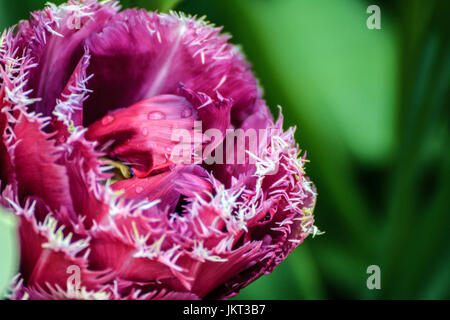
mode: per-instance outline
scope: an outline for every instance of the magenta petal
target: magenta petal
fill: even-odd
[[[88,139],[98,141],[101,147],[104,143],[110,146],[108,152],[110,156],[132,164],[135,174],[141,177],[145,177],[153,171],[162,169],[173,164],[171,154],[174,146],[180,143],[179,138],[173,135],[178,129],[186,133],[189,139],[194,136],[194,124],[197,114],[191,104],[185,98],[172,95],[162,95],[147,99],[127,108],[119,110],[90,125],[86,136]]]
[[[19,119],[14,128],[17,144],[14,148],[14,156],[13,163],[19,190],[19,194],[22,200],[28,196],[36,196],[42,198],[53,210],[58,210],[64,207],[68,210],[72,210],[73,206],[69,191],[69,182],[67,176],[67,172],[65,167],[57,163],[58,159],[58,150],[54,145],[54,141],[48,139],[52,136],[42,132],[43,123],[35,119],[29,119],[23,114]]]
[[[79,26],[73,24],[74,18],[74,13],[60,8],[48,8],[46,12],[34,12],[29,22],[21,24],[18,47],[31,47],[30,54],[38,65],[31,73],[29,86],[33,91],[33,96],[42,99],[34,104],[33,110],[42,113],[47,116],[51,114],[56,104],[56,100],[60,95],[69,79],[78,62],[84,53],[82,42],[93,32],[100,29],[108,19],[116,13],[117,8],[109,4],[101,5],[94,1],[85,1],[85,6],[80,11]]]
[[[61,142],[65,141],[69,137],[68,127],[82,126],[83,114],[83,103],[87,98],[88,90],[86,87],[87,81],[89,78],[86,74],[86,70],[89,64],[90,58],[88,52],[86,52],[79,61],[68,81],[57,102],[57,104],[53,112],[53,116],[52,123],[53,127],[57,133],[57,140]]]
[[[4,114],[0,113],[0,192],[3,191],[6,185],[13,183],[14,175],[14,170],[12,162],[5,139],[4,139],[7,122]],[[1,92],[0,94],[0,100],[1,98]]]
[[[148,201],[160,200],[158,205],[161,209],[166,210],[171,213],[177,205],[182,195],[188,198],[193,198],[197,195],[202,196],[211,191],[212,187],[210,183],[203,174],[203,170],[199,167],[192,166],[181,169],[176,169],[142,179],[135,178],[119,181],[112,185],[113,190],[124,191],[124,197],[130,199],[145,199]]]
[[[0,204],[13,212],[19,219],[20,259],[20,274],[13,284],[11,299],[155,299],[217,299],[230,297],[262,275],[269,273],[310,234],[317,234],[313,213],[317,195],[314,186],[305,175],[305,160],[294,138],[295,129],[283,130],[282,115],[274,122],[257,82],[237,47],[227,42],[230,37],[220,35],[221,30],[199,19],[175,13],[161,14],[132,9],[118,13],[118,3],[109,1],[80,0],[57,6],[50,4],[42,11],[32,13],[32,18],[4,32],[0,37]],[[245,163],[237,163],[237,146],[226,145],[230,129],[260,130],[253,150],[245,155]],[[68,282],[68,266],[81,271],[81,288],[74,289]],[[218,155],[223,144],[226,163],[209,163],[210,155]],[[178,155],[179,147],[188,154]]]
[[[85,226],[90,228],[94,221],[98,222],[103,220],[108,213],[109,209],[109,200],[108,192],[101,183],[109,177],[101,171],[101,167],[102,163],[99,159],[103,154],[97,152],[93,143],[88,141],[80,133],[77,135],[71,135],[66,143],[60,146],[64,151],[60,162],[65,165],[69,184],[70,196],[72,199],[74,211],[78,216],[82,218]]]
[[[249,264],[260,259],[265,252],[260,250],[260,243],[256,242],[252,243],[248,243],[231,253],[221,255],[227,261],[223,262],[214,262],[208,261],[199,265],[199,268],[195,271],[197,272],[196,279],[192,291],[203,298],[212,292],[229,279],[243,271],[247,268]]]
[[[138,255],[139,250],[132,241],[119,237],[114,237],[103,231],[96,231],[92,234],[90,259],[92,268],[100,270],[113,270],[113,273],[116,278],[132,282],[154,283],[170,283],[174,290],[186,290],[187,282],[187,278],[180,273],[184,270],[180,270],[175,269],[157,254],[154,256],[146,256]]]
[[[101,277],[105,276],[105,272],[96,272],[88,270],[86,256],[83,256],[84,249],[88,246],[88,240],[82,239],[75,241],[71,241],[71,236],[64,232],[64,226],[58,225],[58,221],[48,214],[43,222],[39,222],[32,216],[34,208],[31,206],[18,213],[20,217],[19,235],[21,244],[20,253],[21,259],[20,270],[25,282],[28,287],[44,286],[48,283],[59,286],[62,288],[67,288],[67,271],[70,266],[75,266],[79,268],[83,282],[83,286],[91,289],[96,287],[102,282]]]
[[[256,110],[258,100],[261,96],[260,89],[241,54],[231,44],[227,44],[228,37],[219,36],[220,29],[209,26],[192,18],[182,18],[172,15],[151,13],[130,9],[115,15],[106,27],[92,34],[85,42],[92,55],[92,63],[88,72],[95,75],[89,85],[93,92],[85,107],[85,124],[88,125],[105,115],[108,110],[125,107],[144,99],[155,95],[176,93],[180,82],[194,90],[214,97],[218,91],[223,96],[234,101],[233,108],[234,120],[239,123]]]
[[[188,88],[181,84],[179,84],[178,93],[183,96],[194,106],[198,113],[199,118],[202,122],[202,131],[204,132],[211,128],[219,131],[225,136],[225,131],[230,127],[230,112],[233,101],[223,97],[216,91],[213,97],[211,97],[204,93],[195,91]],[[222,142],[222,140],[214,142],[216,146]]]

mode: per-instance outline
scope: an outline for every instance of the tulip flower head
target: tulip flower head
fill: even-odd
[[[215,299],[230,297],[263,274],[268,274],[310,234],[317,234],[313,214],[316,198],[315,187],[305,175],[305,159],[294,139],[294,128],[283,131],[281,110],[278,121],[274,120],[262,96],[262,92],[243,55],[222,31],[203,20],[177,13],[163,14],[134,9],[121,10],[118,2],[83,0],[57,6],[50,4],[42,11],[32,12],[30,18],[3,32],[0,38],[0,204],[14,213],[19,221],[20,263],[9,297],[15,299]]]

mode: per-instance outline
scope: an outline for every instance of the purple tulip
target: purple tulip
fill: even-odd
[[[260,276],[269,273],[310,234],[316,234],[313,213],[316,200],[315,188],[304,173],[305,155],[301,156],[294,138],[294,128],[283,131],[281,113],[278,122],[274,122],[257,82],[241,52],[216,28],[202,20],[175,13],[161,14],[132,9],[121,11],[117,2],[85,0],[69,2],[60,6],[50,5],[3,33],[0,39],[0,204],[14,212],[19,221],[20,266],[9,296],[13,299],[214,299],[231,297]],[[174,132],[183,133],[189,137],[189,142],[174,139]],[[181,161],[175,150],[186,151]],[[227,142],[239,140],[244,143],[236,146]]]

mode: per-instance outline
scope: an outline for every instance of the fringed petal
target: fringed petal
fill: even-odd
[[[220,36],[220,28],[215,28],[201,20],[172,13],[168,15],[164,14],[151,13],[141,10],[130,9],[115,15],[108,25],[90,36],[85,43],[92,55],[92,61],[89,72],[95,75],[88,87],[94,92],[85,104],[85,126],[106,115],[108,111],[128,106],[147,98],[163,94],[176,94],[180,82],[195,91],[214,97],[220,95],[233,101],[233,121],[239,123],[256,110],[258,100],[261,96],[261,91],[241,53],[232,45],[227,43],[229,36]]]
[[[18,185],[20,199],[22,200],[29,196],[37,196],[44,200],[46,204],[56,211],[64,207],[68,210],[72,210],[73,206],[69,191],[70,190],[68,177],[66,168],[58,163],[58,148],[54,146],[54,141],[48,139],[52,137],[41,130],[47,124],[42,119],[22,114],[17,121],[14,127],[14,131],[15,139],[11,142],[14,144],[13,153],[13,164]]]
[[[52,126],[57,133],[57,140],[61,143],[66,141],[71,132],[75,130],[75,127],[82,127],[83,103],[87,98],[90,91],[86,86],[88,81],[91,77],[86,75],[86,70],[89,64],[90,58],[87,50],[78,63],[67,83],[58,100],[55,108],[53,112]]]
[[[41,223],[35,219],[35,204],[28,201],[23,208],[11,199],[9,199],[10,205],[14,212],[20,219],[19,229],[20,247],[20,271],[26,287],[46,286],[47,284],[56,285],[66,289],[71,282],[69,268],[76,268],[79,272],[79,278],[85,287],[93,289],[97,287],[107,280],[107,272],[103,271],[94,271],[88,270],[88,260],[89,250],[85,250],[89,247],[89,239],[81,239],[75,240],[74,234],[65,232],[65,226],[60,224],[49,212]]]
[[[6,130],[8,123],[5,115],[0,112],[0,192],[3,191],[6,186],[13,183],[15,179],[14,174],[14,170],[12,160],[8,148],[8,144],[5,139],[6,135]],[[1,91],[0,93],[0,100],[1,98]]]
[[[33,89],[33,96],[41,99],[32,106],[32,110],[45,116],[51,116],[60,96],[84,53],[83,42],[89,35],[101,29],[108,20],[117,12],[119,8],[116,2],[105,2],[101,3],[91,0],[84,0],[78,3],[72,2],[59,6],[48,5],[44,11],[33,12],[29,21],[21,24],[19,30],[17,48],[21,50],[25,50],[37,65],[30,75],[29,89]]]
[[[86,130],[77,130],[69,136],[64,144],[60,145],[61,153],[61,158],[60,162],[65,166],[69,184],[69,190],[73,205],[73,210],[79,217],[83,219],[83,223],[86,228],[90,228],[94,222],[102,221],[109,211],[109,203],[115,201],[115,196],[110,188],[101,184],[111,176],[103,172],[103,163],[99,160],[103,154],[95,150],[96,144],[86,140],[84,136]]]
[[[320,233],[314,225],[313,214],[317,193],[304,171],[305,160],[294,140],[294,128],[282,131],[282,117],[274,124],[259,87],[239,49],[227,42],[230,37],[220,35],[221,29],[194,18],[175,13],[161,14],[132,9],[118,13],[117,2],[83,0],[58,6],[49,4],[43,12],[34,12],[29,21],[23,21],[0,35],[0,204],[11,209],[19,217],[20,271],[10,290],[10,299],[205,299],[230,297],[263,274],[269,273],[308,236]],[[255,150],[245,150],[244,163],[239,163],[238,146],[228,147],[228,129],[259,130]],[[174,157],[174,148],[188,144],[188,163]],[[75,286],[69,280],[68,268],[79,270],[82,282]],[[218,154],[223,146],[225,163],[208,163],[207,159]],[[181,142],[172,135],[177,130],[184,132],[191,140]],[[124,176],[118,178],[107,171],[117,167]]]

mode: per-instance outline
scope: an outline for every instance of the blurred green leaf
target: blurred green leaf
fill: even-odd
[[[45,0],[20,0],[20,7],[16,2],[5,0],[0,0],[0,9],[3,13],[3,17],[0,21],[0,28],[2,29],[17,24],[19,20],[28,19],[30,12],[37,10],[41,10],[45,5],[49,1]],[[52,3],[59,4],[65,1],[62,0],[53,0]]]
[[[11,280],[15,273],[17,273],[17,256],[18,246],[16,236],[16,226],[15,221],[10,213],[6,212],[0,206],[0,299],[4,295],[6,290],[11,282]]]
[[[182,1],[180,0],[122,0],[120,2],[124,8],[134,8],[132,7],[140,8],[144,8],[148,10],[153,10],[151,11],[157,10],[160,12],[166,12],[170,10],[175,8],[177,4],[178,4]]]
[[[292,271],[289,266],[288,262],[291,257],[290,257],[278,265],[270,276],[266,275],[261,276],[258,280],[252,283],[241,291],[234,299],[246,299],[250,300],[257,299],[265,300],[276,299],[304,299],[298,289],[298,284],[293,279]]]
[[[450,246],[447,246],[446,250],[443,252],[447,252],[447,255],[438,260],[439,263],[437,267],[430,275],[430,280],[424,283],[425,288],[421,293],[420,291],[418,298],[421,299],[448,299],[450,296]]]
[[[370,293],[366,286],[367,275],[366,270],[369,265],[378,264],[376,260],[365,259],[360,255],[355,253],[350,249],[353,245],[349,244],[332,244],[328,243],[317,247],[318,252],[317,256],[323,270],[324,279],[328,284],[332,284],[334,287],[339,288],[339,292],[336,292],[337,297],[344,298],[360,298]],[[366,294],[361,294],[362,291]]]
[[[333,0],[305,1],[292,0],[280,1],[250,1],[232,1],[237,14],[242,13],[245,24],[240,24],[242,30],[250,28],[262,48],[261,54],[265,56],[266,68],[270,69],[273,76],[283,85],[292,106],[285,106],[295,109],[299,119],[300,129],[308,122],[312,122],[316,133],[321,133],[328,137],[335,136],[357,156],[364,161],[377,161],[388,157],[393,148],[394,138],[394,123],[397,81],[395,31],[387,19],[383,20],[382,30],[369,30],[366,26],[366,8],[362,2]]]
[[[308,243],[304,243],[292,253],[288,264],[292,270],[293,275],[293,279],[298,286],[298,290],[300,291],[302,296],[306,299],[324,299],[325,295],[324,290],[324,285],[316,262],[311,253],[311,249]],[[314,240],[308,239],[309,242]],[[319,239],[313,241],[321,241]]]
[[[402,137],[396,156],[396,164],[392,176],[392,188],[389,199],[388,215],[385,222],[384,240],[380,243],[387,248],[384,255],[386,288],[391,297],[398,298],[413,297],[420,279],[426,281],[432,258],[438,258],[440,253],[439,239],[444,235],[439,227],[448,224],[448,186],[449,172],[448,168],[440,171],[435,183],[438,186],[431,197],[425,198],[423,184],[424,176],[423,172],[426,168],[427,151],[430,144],[430,135],[435,133],[437,128],[448,127],[448,123],[442,115],[445,111],[446,98],[448,100],[450,73],[450,48],[445,35],[439,34],[441,18],[445,19],[438,10],[434,11],[428,10],[421,11],[419,2],[413,1],[410,9],[402,12],[404,21],[411,21],[421,15],[420,21],[433,21],[429,25],[423,26],[425,30],[417,30],[416,34],[405,34],[406,39],[403,43],[402,53],[407,59],[402,62],[403,88],[400,105]],[[442,147],[444,152],[437,152],[435,162],[443,161],[445,169],[448,156],[445,152],[449,139],[445,139]],[[415,245],[411,240],[412,234],[421,242]],[[433,141],[440,141],[435,135]]]

